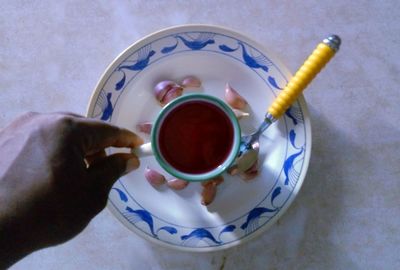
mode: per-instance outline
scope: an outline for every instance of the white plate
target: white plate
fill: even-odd
[[[143,176],[145,167],[149,166],[161,170],[154,157],[143,158],[139,169],[123,177],[116,182],[109,196],[109,209],[127,227],[145,238],[166,246],[189,251],[211,251],[231,247],[253,238],[263,232],[281,216],[291,203],[299,191],[306,173],[309,161],[311,148],[311,127],[305,102],[302,97],[292,107],[287,114],[267,130],[261,138],[260,165],[260,175],[252,182],[244,182],[240,178],[224,175],[225,181],[219,186],[216,198],[212,204],[207,207],[200,204],[201,187],[199,183],[192,183],[183,191],[174,191],[164,187],[158,190],[150,186]],[[286,83],[290,77],[288,70],[276,57],[263,47],[243,35],[227,29],[214,26],[196,25],[188,25],[171,28],[157,32],[135,43],[116,58],[106,71],[99,82],[90,101],[87,115],[127,128],[139,134],[148,141],[150,137],[136,130],[136,124],[141,121],[154,121],[160,109],[153,95],[153,87],[159,81],[169,79],[178,81],[188,75],[194,75],[200,78],[203,84],[201,91],[223,99],[224,85],[228,82],[249,102],[251,118],[241,120],[242,132],[247,133],[254,130],[261,122],[268,106]]]

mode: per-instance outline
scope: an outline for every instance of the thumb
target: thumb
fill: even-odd
[[[89,180],[92,186],[96,186],[99,189],[104,189],[107,194],[116,180],[123,175],[128,173],[133,170],[138,168],[140,164],[139,159],[135,155],[128,153],[117,153],[104,158],[93,164],[88,168]]]

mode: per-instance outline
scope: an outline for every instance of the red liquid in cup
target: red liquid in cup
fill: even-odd
[[[204,101],[191,101],[180,105],[172,109],[161,124],[158,141],[161,154],[170,165],[181,172],[193,174],[199,174],[208,172],[216,168],[224,162],[228,157],[233,145],[234,130],[231,121],[224,111],[217,106]]]

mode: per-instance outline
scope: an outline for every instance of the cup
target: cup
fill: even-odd
[[[132,150],[133,153],[140,157],[148,155],[154,155],[161,167],[170,174],[180,179],[191,181],[203,181],[216,177],[228,169],[236,159],[239,150],[241,135],[240,127],[237,119],[231,108],[223,101],[215,97],[204,94],[187,94],[172,101],[162,108],[153,125],[151,133],[151,142],[141,146]]]

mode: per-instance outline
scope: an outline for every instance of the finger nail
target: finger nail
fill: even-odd
[[[138,168],[140,164],[139,159],[135,157],[131,158],[126,161],[126,168],[124,174],[126,174]]]

